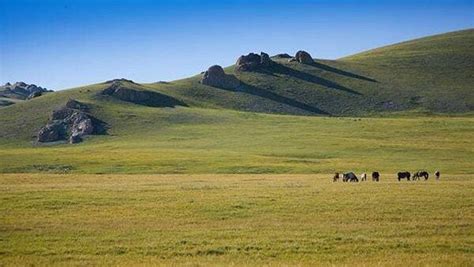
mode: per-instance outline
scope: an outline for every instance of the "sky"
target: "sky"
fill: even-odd
[[[287,1],[251,0],[220,1],[196,0],[154,1],[148,0],[0,0],[0,83],[23,81],[56,90],[76,87],[121,77],[140,82],[170,81],[195,75],[215,64],[225,66],[233,64],[241,54],[263,51],[270,54],[285,53],[293,54],[299,50],[306,50],[315,58],[334,59],[377,47],[424,36],[474,27],[474,1],[427,0],[419,1],[375,1],[323,0],[317,1],[291,0]]]

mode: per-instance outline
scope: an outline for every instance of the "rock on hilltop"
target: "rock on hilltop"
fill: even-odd
[[[225,74],[225,73],[222,67],[218,65],[214,65],[208,68],[208,70],[204,72],[202,79],[201,78],[200,83],[214,87],[222,88],[227,89],[233,89],[239,86],[240,82],[235,76]]]
[[[23,82],[17,82],[13,84],[7,83],[0,87],[0,97],[10,98],[15,99],[24,100],[34,98],[40,96],[44,93],[48,92],[52,92],[52,90],[48,90],[34,84],[27,84]]]
[[[235,69],[238,71],[252,71],[256,70],[260,68],[268,67],[272,64],[272,60],[270,59],[269,55],[261,51],[260,55],[253,53],[251,53],[247,55],[243,55],[239,57],[236,63]]]

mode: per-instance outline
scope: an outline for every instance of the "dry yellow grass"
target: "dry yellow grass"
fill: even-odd
[[[381,183],[366,182],[355,184],[331,182],[330,174],[306,175],[102,175],[0,174],[0,265],[160,265],[287,265],[411,265],[472,266],[474,262],[474,179],[468,175],[443,175],[442,181],[412,182],[397,182],[392,174],[383,173]]]

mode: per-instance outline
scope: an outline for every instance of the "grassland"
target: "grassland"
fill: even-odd
[[[151,107],[122,101],[100,94],[109,84],[101,83],[52,93],[0,109],[0,265],[124,265],[140,264],[237,265],[407,265],[474,266],[474,124],[473,109],[474,29],[407,42],[336,60],[317,60],[315,65],[303,65],[274,57],[276,65],[266,71],[234,73],[231,65],[226,72],[235,74],[243,84],[235,91],[200,85],[198,76],[167,83],[140,84],[123,82],[125,88],[155,91],[173,97],[187,105],[173,108]],[[107,134],[88,137],[83,143],[72,145],[63,143],[39,144],[34,142],[36,133],[47,121],[52,111],[62,106],[72,98],[87,104],[91,115],[107,124]],[[382,172],[382,182],[352,184],[330,182],[335,171]],[[416,171],[423,169],[428,171],[441,170],[442,181],[412,182],[397,182],[394,174],[400,170]]]
[[[313,173],[331,173],[335,171],[353,170],[357,173],[374,170],[390,173],[405,169],[411,171],[426,169],[432,172],[436,169],[453,174],[473,174],[474,150],[471,143],[474,138],[474,119],[470,117],[444,117],[345,118],[286,116],[215,110],[196,109],[192,108],[160,109],[132,105],[126,110],[116,110],[112,104],[107,112],[120,119],[113,122],[115,127],[110,129],[109,135],[92,137],[81,144],[72,146],[67,144],[40,146],[33,146],[28,139],[12,144],[6,137],[4,145],[0,143],[0,172],[6,173],[37,172],[106,173]]]
[[[136,264],[168,265],[173,264],[206,265],[260,265],[267,264],[334,265],[405,265],[472,266],[474,262],[474,181],[471,176],[445,174],[441,181],[413,182],[395,182],[389,178],[392,174],[383,174],[381,183],[364,182],[356,184],[332,183],[327,175],[102,175],[2,174],[0,180],[0,264],[11,265],[113,265],[126,266]]]

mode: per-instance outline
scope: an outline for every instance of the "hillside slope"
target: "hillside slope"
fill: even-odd
[[[198,84],[201,75],[187,79],[166,84],[147,84],[153,88],[180,97],[198,105],[271,113],[307,115],[321,114],[340,115],[369,115],[382,112],[413,111],[444,113],[460,113],[469,112],[474,109],[474,30],[464,30],[425,38],[378,49],[338,60],[317,60],[312,66],[289,61],[285,58],[272,58],[278,64],[273,68],[259,72],[234,72],[234,66],[227,67],[226,72],[235,76],[245,84],[238,90],[225,90]]]
[[[158,102],[165,98],[185,107],[194,108],[230,109],[242,111],[299,115],[368,116],[394,112],[469,113],[474,109],[474,29],[438,35],[377,49],[337,60],[318,60],[313,64],[302,64],[295,62],[288,62],[287,58],[273,57],[274,65],[261,71],[241,72],[234,71],[234,66],[230,66],[225,69],[227,73],[235,75],[242,83],[237,89],[225,89],[199,84],[202,75],[167,83],[138,84],[127,80],[116,81],[124,88],[138,91],[151,92],[158,97]],[[112,130],[133,125],[137,128],[163,124],[164,118],[150,121],[138,114],[133,114],[133,118],[127,115],[132,107],[137,110],[146,110],[147,115],[156,113],[159,119],[161,107],[124,101],[117,97],[102,95],[102,91],[110,86],[109,82],[51,93],[31,100],[6,107],[0,108],[0,138],[6,140],[33,140],[39,128],[45,124],[52,111],[65,104],[68,99],[75,98],[91,106],[91,114],[107,123]],[[182,118],[178,116],[167,118],[169,123],[179,122]],[[181,113],[187,108],[180,108],[176,112]],[[147,125],[133,124],[145,121]]]

